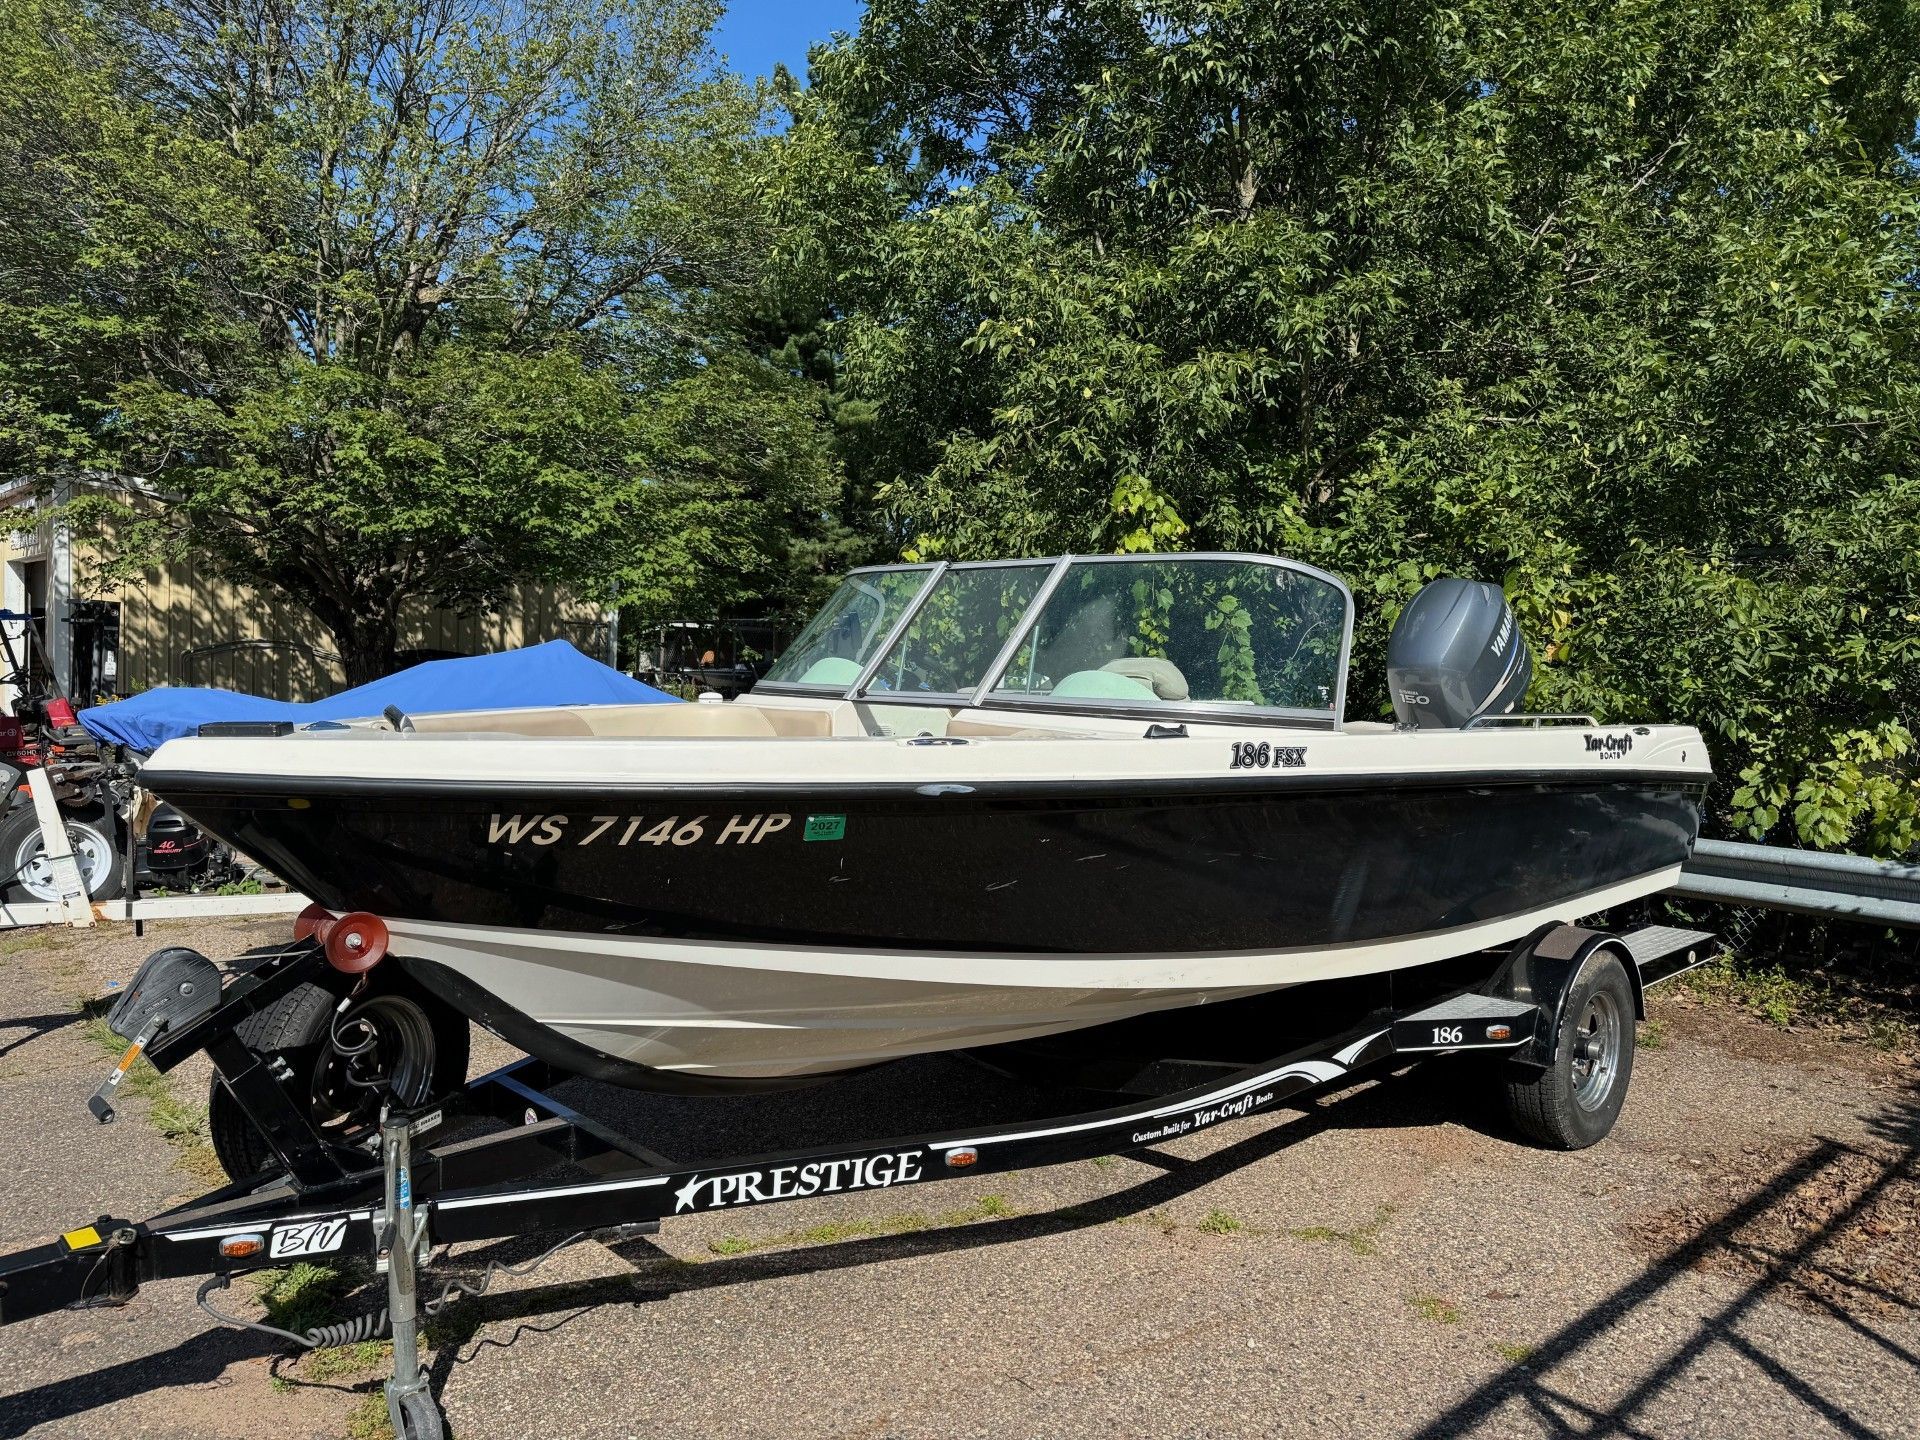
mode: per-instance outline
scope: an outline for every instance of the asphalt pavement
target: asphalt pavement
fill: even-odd
[[[1577,1155],[1534,1150],[1511,1139],[1483,1079],[1435,1063],[1367,1083],[1294,1113],[1235,1122],[1139,1156],[690,1217],[616,1249],[583,1242],[528,1276],[450,1307],[431,1372],[456,1434],[466,1437],[1124,1437],[1781,1436],[1916,1437],[1920,1425],[1920,1070],[1856,1043],[1782,1032],[1694,1001],[1662,1000],[1616,1135]],[[84,1104],[105,1063],[75,1009],[160,943],[191,943],[219,956],[281,936],[280,920],[0,937],[0,1249],[32,1244],[102,1213],[141,1216],[203,1189],[204,1154],[159,1132],[139,1099],[113,1127],[94,1126]],[[367,1364],[292,1362],[267,1338],[218,1328],[194,1307],[191,1281],[149,1285],[129,1307],[49,1316],[0,1331],[0,1437],[373,1436],[378,1376]],[[791,1095],[724,1102],[649,1097],[577,1083],[566,1098],[676,1156],[776,1147],[870,1124],[910,1129],[1028,1105],[1033,1098],[958,1061],[928,1060]],[[455,1253],[450,1269],[531,1257],[540,1245],[518,1242]],[[182,1067],[175,1092],[199,1104],[206,1071]],[[475,1065],[511,1057],[489,1040]],[[225,1303],[260,1313],[240,1286]]]

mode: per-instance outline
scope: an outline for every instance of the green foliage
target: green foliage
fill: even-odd
[[[351,1286],[350,1279],[337,1268],[300,1261],[288,1269],[261,1271],[256,1277],[257,1295],[265,1310],[266,1323],[301,1334],[339,1318],[339,1303]]]
[[[1231,0],[1037,7],[1015,0],[873,0],[858,36],[814,52],[812,89],[786,95],[794,122],[769,164],[786,284],[829,297],[837,393],[864,406],[858,468],[909,553],[960,557],[1082,549],[1284,550],[1345,575],[1361,606],[1350,714],[1384,712],[1383,641],[1398,610],[1426,579],[1453,572],[1501,579],[1538,651],[1535,707],[1698,723],[1713,743],[1728,820],[1751,833],[1892,852],[1915,843],[1916,778],[1908,727],[1920,696],[1920,308],[1920,182],[1907,151],[1920,98],[1920,11],[1904,1],[1713,0],[1602,7],[1481,0],[1451,9],[1333,0],[1283,7]]]
[[[497,606],[523,581],[563,586],[587,601],[636,603],[645,616],[717,604],[837,561],[826,543],[839,481],[820,408],[805,381],[758,353],[742,319],[757,301],[773,229],[755,184],[754,156],[765,146],[764,95],[718,68],[708,40],[715,0],[560,0],[528,8],[438,0],[297,0],[281,7],[29,0],[0,25],[0,277],[0,459],[51,495],[85,480],[65,519],[99,537],[122,576],[180,554],[306,606],[331,629],[355,681],[388,667],[403,606],[420,600],[472,611]]]

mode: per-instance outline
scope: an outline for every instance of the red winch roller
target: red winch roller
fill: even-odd
[[[329,963],[345,974],[358,975],[367,972],[387,956],[389,933],[383,919],[366,912],[350,912],[337,916],[316,903],[309,906],[296,917],[294,931],[296,940],[315,939],[323,946]]]
[[[308,904],[296,917],[293,926],[293,936],[296,941],[316,940],[324,944],[336,918],[333,912],[316,902]]]

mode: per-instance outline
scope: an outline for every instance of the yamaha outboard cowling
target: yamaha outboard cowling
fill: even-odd
[[[1388,644],[1387,673],[1395,715],[1402,726],[1422,728],[1460,728],[1477,717],[1511,713],[1523,699],[1532,678],[1531,657],[1513,611],[1496,585],[1445,577],[1427,584],[1409,603],[1397,621]]]

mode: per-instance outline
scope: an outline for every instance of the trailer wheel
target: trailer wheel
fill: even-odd
[[[61,898],[40,830],[37,814],[32,805],[22,805],[0,825],[0,888],[15,899],[57,903]],[[114,899],[122,892],[123,870],[103,814],[97,807],[78,811],[62,811],[61,816],[82,881],[91,900]]]
[[[390,1417],[398,1417],[394,1427],[399,1440],[443,1440],[447,1432],[441,1411],[431,1396],[422,1391],[410,1393],[389,1402]]]
[[[323,1136],[346,1144],[377,1128],[380,1108],[392,1088],[363,1084],[370,1062],[400,1083],[403,1103],[420,1106],[463,1085],[469,1057],[470,1034],[464,1017],[402,985],[360,1002],[336,1025],[337,994],[319,985],[304,982],[235,1029],[236,1037],[256,1054],[278,1056],[291,1073],[283,1083],[296,1101],[306,1100],[310,1119]],[[224,1171],[235,1180],[253,1176],[278,1164],[273,1150],[217,1075],[211,1083],[208,1106],[209,1138]],[[370,1049],[341,1049],[343,1030],[350,1042],[358,1036],[349,1027],[353,1017],[365,1013],[378,1030],[378,1039]]]
[[[1624,1104],[1632,1072],[1635,1047],[1635,1008],[1632,986],[1620,958],[1611,948],[1597,950],[1586,960],[1565,997],[1552,1064],[1543,1070],[1510,1064],[1507,1073],[1506,1095],[1509,1114],[1517,1128],[1541,1145],[1568,1150],[1589,1147],[1610,1133]]]

